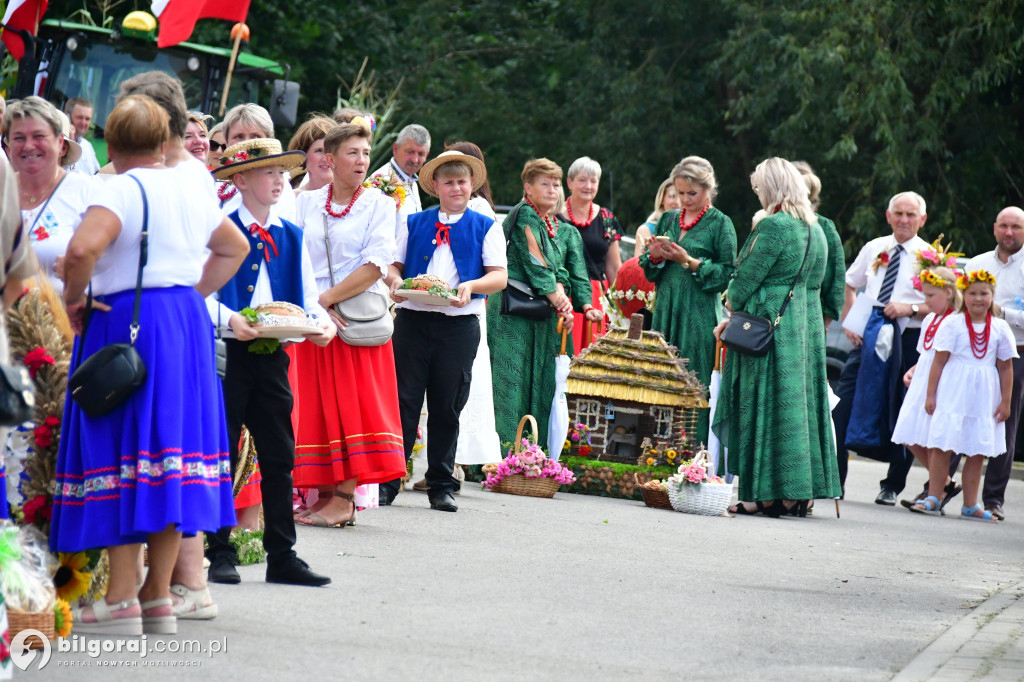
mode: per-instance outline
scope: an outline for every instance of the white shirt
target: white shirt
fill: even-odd
[[[881,253],[888,253],[891,259],[894,254],[897,241],[893,235],[873,239],[863,247],[846,274],[846,284],[855,289],[865,286],[864,294],[877,300],[878,296],[887,268],[880,265],[876,270],[873,265]],[[922,238],[916,236],[902,244],[904,251],[900,256],[899,271],[890,300],[894,302],[913,304],[924,304],[924,294],[913,288],[914,264],[917,252],[931,247]],[[916,328],[921,327],[921,321],[910,317],[907,322],[907,327]]]
[[[372,173],[370,177],[382,176],[387,177],[395,176],[405,189],[406,197],[401,208],[398,213],[406,215],[423,211],[418,182],[418,175],[410,176],[403,171],[392,156],[389,162]]]
[[[467,208],[483,215],[493,220],[496,220],[496,214],[491,206],[483,196],[475,196],[470,198]]]
[[[143,218],[142,196],[138,186],[128,175],[134,176],[142,182],[148,199],[148,259],[143,275],[143,288],[160,288],[174,286],[193,286],[200,281],[206,260],[206,247],[212,233],[221,223],[223,216],[200,182],[186,169],[176,168],[168,169],[136,168],[123,175],[113,176],[101,185],[87,206],[102,206],[115,214],[122,223],[121,232],[98,259],[92,277],[93,294],[98,295],[134,289],[136,283],[140,236]]]
[[[331,323],[328,313],[318,302],[320,292],[317,287],[307,247],[304,240],[302,244],[301,272],[303,291],[303,307],[309,316],[315,319],[321,325]],[[261,304],[276,301],[273,295],[266,259],[261,259],[257,279],[249,306],[254,308]],[[225,338],[235,338],[234,332],[230,329],[229,322],[232,315],[236,312],[220,302],[216,294],[212,294],[206,300],[211,319],[216,327],[219,319],[221,329]],[[251,225],[258,222],[243,203],[238,212],[243,225]],[[260,226],[265,229],[271,225],[282,226],[281,220],[276,213],[275,207],[271,207],[267,221]]]
[[[1015,302],[1015,298],[1024,298],[1024,249],[1010,255],[1005,264],[997,257],[997,249],[974,257],[965,266],[967,272],[979,270],[986,270],[996,278],[996,285],[994,301],[1004,310],[1004,318],[1011,328],[1017,346],[1024,346],[1024,304]]]
[[[40,265],[48,277],[49,282],[59,295],[63,290],[63,282],[55,276],[54,266],[57,257],[65,255],[70,240],[81,219],[84,209],[103,185],[99,180],[79,173],[67,172],[60,184],[51,195],[50,200],[32,209],[21,211],[23,223],[27,228],[32,245]]]
[[[452,289],[456,289],[461,282],[450,244],[438,244],[426,268],[426,274],[434,275],[446,280]],[[485,235],[482,251],[483,267],[496,267],[507,268],[507,258],[504,231],[499,223],[494,222]],[[396,304],[396,307],[419,311],[440,313],[450,316],[479,315],[484,312],[485,299],[474,298],[463,308],[432,306],[408,301]],[[396,262],[404,264],[407,251],[408,233],[408,216],[400,217],[397,237]],[[449,214],[439,211],[439,221],[454,228],[465,213]]]
[[[93,146],[89,141],[84,138],[78,138],[77,143],[82,147],[82,153],[79,159],[70,170],[74,172],[91,176],[96,174],[100,170],[100,165]]]
[[[379,269],[382,277],[386,276],[389,265],[395,261],[395,241],[396,205],[394,200],[376,189],[365,188],[344,219],[329,216],[325,210],[329,184],[320,189],[301,193],[296,200],[296,223],[303,228],[305,241],[310,257],[319,292],[323,292],[332,287],[324,236],[324,218],[327,218],[335,283],[340,283],[362,265],[371,264]],[[369,289],[387,296],[388,291],[382,280],[377,280]],[[345,208],[336,204],[332,210],[339,212]]]
[[[296,217],[296,196],[290,185],[290,176],[286,173],[284,179],[284,185],[278,202],[274,208],[279,217],[295,224],[300,224]],[[232,196],[222,203],[221,208],[226,217],[242,206],[242,197],[240,192],[236,190]],[[216,182],[216,189],[228,192],[234,188],[233,184],[226,182]]]

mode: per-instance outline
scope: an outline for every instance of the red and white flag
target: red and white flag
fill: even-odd
[[[25,51],[24,41],[19,34],[9,29],[25,30],[34,35],[38,34],[38,29],[48,5],[48,0],[10,0],[3,18],[4,29],[2,33],[2,40],[11,54],[16,60],[20,60],[24,55]]]
[[[204,18],[214,18],[237,22],[245,22],[251,0],[153,0],[152,4],[153,12],[159,20],[159,31],[157,45],[162,48],[178,44],[188,39],[191,35],[198,20]]]

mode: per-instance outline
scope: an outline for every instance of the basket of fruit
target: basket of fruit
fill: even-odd
[[[666,483],[656,479],[641,483],[634,473],[634,477],[636,481],[644,502],[646,506],[658,509],[673,510]]]

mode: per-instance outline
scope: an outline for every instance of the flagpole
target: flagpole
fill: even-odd
[[[240,45],[244,34],[248,34],[248,27],[244,24],[237,24],[233,29],[235,37],[232,53],[230,59],[221,100],[218,117],[223,117],[225,112],[233,71],[240,48]]]

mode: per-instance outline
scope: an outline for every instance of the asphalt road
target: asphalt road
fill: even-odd
[[[456,515],[431,511],[423,493],[404,492],[393,507],[362,513],[355,529],[300,529],[298,551],[314,568],[335,578],[331,586],[319,589],[268,585],[263,580],[264,565],[241,568],[242,585],[214,587],[222,615],[210,622],[181,622],[177,637],[148,637],[149,653],[56,653],[37,679],[114,680],[141,675],[158,680],[201,675],[207,679],[478,680],[737,680],[889,680],[990,595],[1024,580],[1024,484],[1017,470],[1007,495],[1008,522],[995,526],[913,514],[872,504],[885,467],[875,462],[853,460],[840,520],[829,502],[819,501],[812,519],[708,518],[646,508],[641,503],[560,493],[552,500],[499,495],[466,486]],[[153,653],[154,645],[183,647],[186,640],[227,645],[216,654]],[[925,471],[916,467],[910,477],[915,492],[925,479]]]

